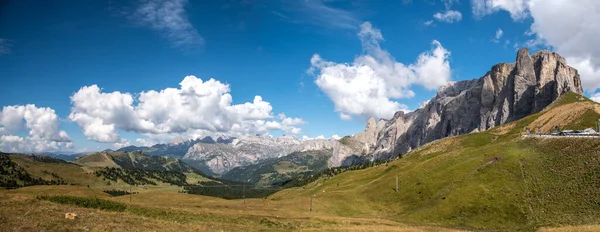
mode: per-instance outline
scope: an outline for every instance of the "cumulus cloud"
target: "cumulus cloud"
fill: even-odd
[[[431,90],[435,89],[450,80],[451,72],[449,61],[450,52],[437,41],[432,42],[433,48],[429,51],[421,53],[413,64],[406,65],[396,61],[394,57],[379,46],[384,39],[380,31],[372,26],[368,21],[361,25],[361,29],[358,35],[363,47],[363,54],[355,58],[354,63],[348,64],[331,62],[323,59],[318,54],[314,54],[310,61],[311,65],[308,72],[316,76],[315,83],[333,102],[336,110],[342,119],[349,119],[350,115],[380,118],[391,118],[396,111],[408,111],[408,107],[392,99],[413,97],[415,93],[409,88],[414,85],[419,85]]]
[[[332,137],[327,138],[323,135],[320,135],[314,138],[309,137],[305,135],[300,139],[304,140],[308,140],[325,139],[333,139],[338,140],[342,138],[339,135],[335,134],[331,136]]]
[[[149,27],[157,31],[176,46],[181,47],[181,46],[202,45],[204,41],[203,39],[188,19],[185,7],[189,1],[185,0],[144,0],[137,7],[131,18],[142,26]]]
[[[420,109],[424,108],[425,107],[429,104],[431,100],[427,100],[423,102],[422,102],[419,108]]]
[[[462,20],[462,15],[459,11],[451,10],[447,10],[444,12],[439,12],[433,15],[433,17],[437,20],[441,22],[451,23],[458,22]]]
[[[124,139],[120,139],[122,140],[116,143],[113,143],[112,146],[114,149],[119,149],[125,147],[133,145],[128,141],[130,140]]]
[[[597,40],[600,36],[600,15],[597,11],[600,7],[600,1],[592,0],[571,1],[557,0],[471,0],[474,15],[483,16],[501,10],[508,11],[514,20],[530,17],[534,20],[527,34],[535,35],[535,39],[526,42],[525,44],[534,46],[543,45],[552,49],[565,57],[568,63],[579,70],[584,87],[588,91],[593,92],[600,87],[600,48],[597,44]]]
[[[492,38],[492,42],[497,43],[498,43],[503,35],[503,32],[501,28],[498,28],[493,39]]]
[[[600,103],[600,92],[598,93],[594,93],[596,94],[592,95],[590,99],[599,103]]]
[[[65,149],[70,149],[73,145],[68,134],[65,131],[59,130],[59,126],[58,117],[53,109],[44,107],[39,108],[32,104],[24,105],[4,106],[0,114],[0,142],[0,150],[11,152],[31,152],[54,151]],[[23,131],[28,133],[27,137],[18,136],[13,134]]]
[[[157,143],[150,141],[146,139],[141,138],[137,138],[136,141],[137,144],[141,146],[145,146],[149,147]]]
[[[352,116],[347,114],[341,113],[340,114],[340,119],[345,120],[351,120],[352,118]]]
[[[509,12],[512,19],[516,20],[520,20],[528,16],[527,8],[529,0],[471,0],[471,3],[473,14],[476,18],[480,18],[486,15],[494,13],[500,10],[505,10]]]
[[[241,104],[233,104],[229,86],[214,79],[205,81],[194,76],[186,76],[180,83],[180,88],[168,88],[158,91],[151,90],[139,93],[136,100],[131,93],[122,93],[117,91],[108,93],[104,92],[96,85],[82,87],[79,91],[71,96],[72,107],[69,119],[77,123],[83,130],[84,135],[89,139],[100,142],[109,143],[122,143],[118,130],[145,134],[151,136],[157,135],[166,138],[171,138],[184,134],[194,134],[200,131],[226,133],[235,135],[265,133],[271,130],[281,130],[291,133],[300,133],[300,128],[295,127],[307,123],[299,118],[290,118],[282,114],[274,118],[271,104],[263,100],[261,96],[255,96],[252,102],[248,102]]]

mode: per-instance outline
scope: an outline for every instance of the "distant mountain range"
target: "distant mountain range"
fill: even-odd
[[[223,135],[219,135],[214,137],[208,136],[201,138],[193,139],[189,140],[177,139],[170,143],[164,144],[156,144],[152,146],[129,146],[121,148],[115,151],[125,151],[129,152],[136,151],[141,151],[147,154],[154,155],[175,157],[176,158],[183,158],[187,153],[189,149],[195,144],[200,143],[213,144],[217,143],[226,144],[230,143],[236,138]]]
[[[313,151],[332,149],[336,146],[337,142],[335,139],[321,139],[301,140],[294,136],[284,136],[276,138],[268,136],[244,136],[234,139],[229,143],[197,143],[191,147],[187,153],[183,158],[184,162],[205,165],[209,170],[202,171],[223,174],[237,167],[245,166],[255,164],[265,160],[282,157],[290,154],[294,152]]]
[[[493,66],[490,71],[478,79],[449,83],[441,87],[435,97],[422,107],[410,113],[397,112],[391,120],[369,119],[365,130],[352,136],[347,136],[339,140],[331,139],[301,140],[294,136],[284,136],[276,138],[268,136],[252,135],[237,137],[222,136],[206,137],[186,141],[179,139],[167,144],[158,144],[151,146],[131,146],[120,148],[117,152],[136,152],[157,156],[166,156],[180,159],[188,165],[211,175],[220,176],[235,180],[250,180],[257,183],[267,182],[259,174],[270,174],[274,172],[263,173],[254,169],[270,168],[278,162],[284,162],[287,155],[311,151],[321,154],[325,151],[332,151],[327,161],[327,167],[349,166],[367,161],[392,159],[430,142],[447,137],[487,130],[494,127],[517,120],[540,111],[560,97],[570,92],[584,94],[578,71],[566,64],[566,60],[558,54],[547,51],[539,51],[531,55],[527,49],[519,49],[515,63],[501,63]],[[47,155],[71,161],[83,154],[78,154],[71,156],[49,154]],[[292,164],[302,166],[308,162]],[[324,156],[313,157],[320,161]]]
[[[302,175],[310,175],[320,173],[328,168],[328,162],[332,153],[332,149],[323,149],[321,150],[315,150],[298,152],[294,152],[288,155],[282,157],[269,159],[253,164],[245,166],[241,166],[234,168],[221,176],[221,178],[236,181],[250,183],[260,186],[278,186],[285,182]]]

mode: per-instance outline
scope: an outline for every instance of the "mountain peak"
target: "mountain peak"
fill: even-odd
[[[519,60],[521,58],[530,57],[530,52],[528,48],[524,47],[522,48],[520,48],[517,52],[517,56],[516,60]]]
[[[583,94],[580,77],[577,70],[567,65],[565,59],[557,53],[542,50],[530,55],[529,49],[523,48],[518,50],[515,63],[502,63],[492,66],[491,70],[479,79],[451,82],[441,86],[435,97],[428,103],[428,107],[406,114],[400,111],[395,114],[393,118],[381,126],[373,126],[374,122],[368,121],[365,131],[357,134],[351,138],[365,147],[358,150],[349,149],[333,154],[334,158],[343,162],[344,157],[363,156],[368,159],[390,159],[400,154],[404,154],[426,143],[445,137],[486,130],[503,124],[517,120],[540,111],[563,95],[572,92],[578,94]]]

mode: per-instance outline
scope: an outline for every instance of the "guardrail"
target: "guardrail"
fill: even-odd
[[[600,134],[565,134],[561,135],[557,134],[531,134],[527,135],[524,135],[524,137],[535,137],[554,138],[600,138]]]

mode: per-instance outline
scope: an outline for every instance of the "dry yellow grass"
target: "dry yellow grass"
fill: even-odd
[[[554,107],[547,110],[528,126],[532,133],[536,132],[538,126],[540,126],[542,132],[546,133],[546,132],[554,130],[554,126],[560,126],[572,124],[577,120],[581,118],[583,114],[590,110],[594,111],[600,115],[600,105],[590,102],[585,102],[578,102]],[[563,128],[566,129],[571,129],[569,128]]]
[[[105,153],[101,153],[97,154],[91,155],[86,156],[74,161],[75,163],[89,167],[120,167]]]
[[[0,190],[0,221],[2,225],[0,231],[73,231],[77,230],[90,231],[287,231],[291,230],[302,231],[446,231],[457,231],[450,229],[436,227],[404,225],[394,221],[374,218],[351,218],[327,215],[319,210],[313,213],[307,212],[305,202],[291,201],[277,201],[265,199],[230,200],[201,196],[171,193],[145,193],[133,195],[133,207],[141,208],[141,216],[132,211],[120,212],[109,212],[66,205],[62,205],[35,199],[35,195],[69,195],[101,198],[125,203],[129,203],[129,196],[109,197],[96,190],[72,186],[36,186],[13,190]],[[64,219],[65,213],[76,213],[79,219],[73,220]],[[147,213],[143,210],[165,212],[158,216]]]
[[[506,124],[495,128],[493,131],[490,131],[491,134],[498,135],[505,135],[512,131],[515,127],[517,123],[513,122],[513,123]]]
[[[542,232],[595,232],[600,231],[600,225],[586,225],[584,226],[569,226],[553,228],[543,228],[538,231]]]

